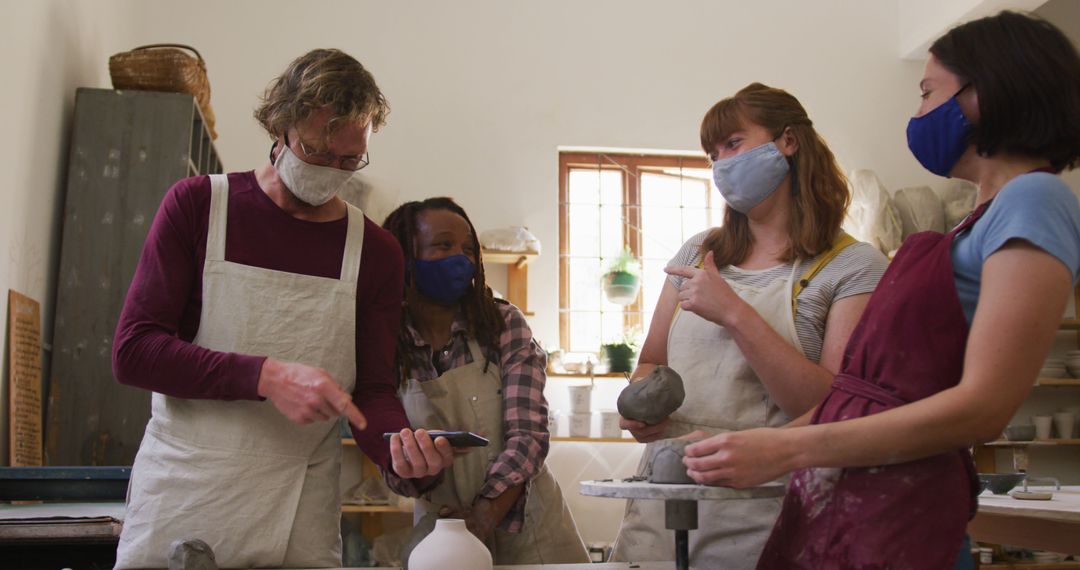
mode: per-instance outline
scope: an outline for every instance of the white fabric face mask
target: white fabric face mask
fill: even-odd
[[[309,164],[299,159],[287,145],[280,145],[282,149],[274,163],[274,167],[282,181],[291,193],[303,202],[312,206],[321,206],[340,193],[354,173],[353,171]]]

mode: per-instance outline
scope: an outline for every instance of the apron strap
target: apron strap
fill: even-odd
[[[855,376],[849,374],[841,373],[836,376],[832,387],[836,390],[872,401],[890,409],[911,403],[878,385]]]
[[[211,197],[205,260],[225,261],[225,250],[229,186],[227,174],[215,174],[209,176],[211,187]]]
[[[353,283],[357,281],[361,259],[365,228],[364,215],[360,209],[347,203],[347,210],[348,224],[346,240],[339,279],[344,282]]]
[[[792,289],[792,313],[793,317],[797,314],[798,296],[805,288],[809,286],[811,280],[838,255],[847,247],[858,242],[854,238],[845,232],[841,232],[840,236],[836,239],[829,250],[818,256],[818,258],[798,280],[794,281]]]

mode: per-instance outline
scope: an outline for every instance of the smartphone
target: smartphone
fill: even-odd
[[[445,437],[453,447],[483,447],[489,445],[489,440],[475,433],[464,431],[428,431],[428,433],[433,440],[438,437]],[[388,440],[397,432],[388,432],[383,434],[384,438]]]

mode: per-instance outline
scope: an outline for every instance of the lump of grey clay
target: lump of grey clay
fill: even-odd
[[[671,439],[658,442],[658,446],[653,458],[649,479],[649,483],[670,484],[696,484],[687,474],[687,469],[682,461],[685,455],[685,446],[695,442],[688,440]]]
[[[439,518],[437,513],[427,513],[421,518],[413,528],[405,544],[403,545],[401,553],[401,562],[404,570],[409,570],[408,559],[413,549],[433,531]]]
[[[171,544],[168,555],[168,570],[218,570],[215,556],[210,546],[202,540],[196,539],[178,539]]]
[[[685,392],[682,380],[678,373],[666,366],[659,365],[643,379],[633,382],[623,389],[617,401],[617,409],[622,417],[654,425],[669,416],[679,408],[685,399]]]

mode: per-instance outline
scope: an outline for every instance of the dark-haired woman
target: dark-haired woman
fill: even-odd
[[[657,365],[668,365],[682,376],[686,391],[685,403],[668,418],[652,426],[624,419],[623,427],[648,444],[637,474],[647,476],[661,438],[690,437],[785,424],[811,410],[827,392],[848,337],[886,266],[885,257],[870,245],[856,242],[839,229],[850,198],[847,180],[798,99],[783,90],[754,83],[714,105],[703,118],[700,135],[702,147],[713,163],[714,181],[727,204],[724,225],[692,237],[672,260],[634,377],[644,376]],[[699,568],[749,569],[755,566],[781,507],[781,498],[703,502],[698,530],[690,535],[690,558]],[[613,559],[624,561],[659,561],[676,559],[670,531],[664,528],[664,507],[661,501],[631,500],[613,550]]]
[[[758,568],[950,568],[957,558],[967,521],[976,508],[973,466],[967,446],[996,438],[1027,396],[1058,329],[1071,287],[1080,272],[1080,203],[1056,173],[1076,166],[1080,155],[1080,57],[1071,42],[1053,25],[1026,15],[1006,12],[956,27],[933,44],[921,83],[922,103],[908,127],[908,145],[921,164],[933,173],[970,180],[978,185],[978,205],[968,218],[947,234],[928,232],[909,237],[884,275],[846,349],[843,368],[809,426],[778,430],[764,429],[717,436],[688,448],[686,463],[698,482],[741,487],[758,484],[794,470],[784,507]]]
[[[547,564],[589,562],[589,557],[555,479],[544,463],[548,451],[547,404],[544,395],[546,355],[534,340],[522,313],[514,305],[495,299],[485,281],[480,248],[474,227],[463,209],[448,197],[403,204],[386,218],[384,225],[400,242],[406,259],[405,309],[398,341],[398,361],[402,377],[401,396],[411,424],[428,429],[473,431],[490,439],[490,446],[459,456],[440,483],[417,500],[417,517],[430,513],[464,519],[469,529],[491,549],[495,564]],[[391,445],[392,452],[398,452],[401,446]]]

